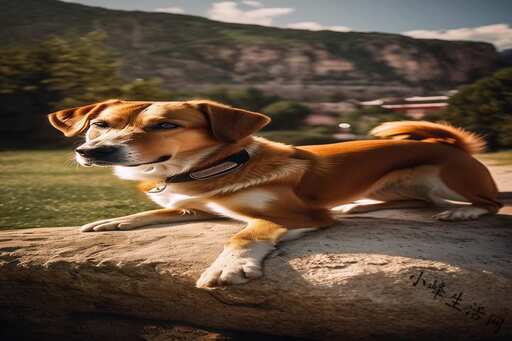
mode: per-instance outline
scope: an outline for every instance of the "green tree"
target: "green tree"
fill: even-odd
[[[157,78],[152,78],[147,80],[139,79],[125,84],[120,87],[120,95],[116,96],[127,100],[143,100],[162,101],[166,101],[173,100],[176,96],[163,88],[162,81]]]
[[[202,94],[204,97],[236,107],[242,108],[253,111],[260,111],[265,107],[275,102],[280,100],[280,96],[267,95],[262,91],[256,88],[249,87],[249,88],[237,90],[230,90],[223,88],[215,89]]]
[[[459,92],[450,98],[448,107],[444,115],[444,119],[454,124],[483,135],[486,139],[490,149],[512,148],[512,68],[507,68],[499,71],[490,77],[482,79],[470,85],[461,88]]]
[[[100,32],[92,32],[79,39],[67,40],[57,37],[52,37],[30,48],[11,48],[0,51],[0,114],[5,128],[0,127],[0,139],[3,145],[10,146],[18,145],[29,141],[19,139],[19,136],[29,136],[35,141],[51,141],[56,134],[49,126],[45,114],[59,109],[87,104],[111,98],[120,98],[130,100],[169,100],[171,96],[169,92],[162,89],[161,81],[157,79],[126,81],[120,74],[121,61],[116,53],[106,47],[104,43],[106,36]]]
[[[55,107],[67,107],[81,105],[108,98],[115,97],[120,94],[119,86],[123,83],[119,72],[120,62],[115,54],[104,46],[105,35],[100,32],[92,32],[75,42],[70,42],[57,37],[51,38],[47,41],[42,43],[37,52],[40,60],[45,60],[48,70],[48,77],[41,82],[56,97],[49,103]]]
[[[263,108],[262,112],[272,118],[272,122],[267,126],[266,130],[291,130],[299,128],[303,123],[304,119],[312,112],[309,108],[299,103],[291,101],[282,100],[273,103]]]
[[[118,73],[119,63],[115,55],[102,44],[106,36],[99,32],[93,32],[81,38],[71,42],[57,37],[53,37],[31,48],[1,51],[4,57],[0,63],[0,93],[7,102],[19,102],[21,98],[33,104],[32,113],[46,113],[61,107],[75,106],[116,96],[121,94],[119,86],[123,83]]]

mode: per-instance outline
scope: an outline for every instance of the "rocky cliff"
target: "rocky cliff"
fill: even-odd
[[[109,34],[108,44],[124,58],[124,74],[130,78],[160,77],[169,89],[203,89],[221,85],[232,88],[254,86],[289,97],[304,100],[325,99],[334,95],[361,98],[369,98],[381,95],[412,94],[445,89],[469,82],[494,70],[498,63],[498,55],[493,46],[485,43],[420,40],[394,34],[320,31],[316,32],[216,22],[200,17],[173,14],[118,11],[51,0],[2,0],[0,18],[3,24],[0,37],[7,46],[32,43],[53,34],[62,35],[72,39],[92,30],[102,30]]]

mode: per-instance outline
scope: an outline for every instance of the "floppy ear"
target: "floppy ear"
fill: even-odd
[[[205,115],[209,123],[212,134],[217,139],[225,142],[232,143],[250,135],[262,128],[269,123],[271,119],[266,115],[241,109],[229,107],[229,106],[214,102],[206,101],[193,101],[187,102]]]
[[[110,104],[121,102],[118,100],[110,100],[108,101],[102,102],[84,106],[67,109],[55,112],[48,115],[48,118],[53,127],[61,131],[67,137],[76,136],[89,128],[89,122]]]

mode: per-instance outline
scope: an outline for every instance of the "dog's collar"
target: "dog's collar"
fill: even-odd
[[[188,172],[182,173],[168,177],[165,181],[165,183],[178,183],[199,180],[206,180],[217,177],[237,171],[245,165],[250,158],[250,155],[246,149],[243,149],[239,152],[231,155],[205,168]]]

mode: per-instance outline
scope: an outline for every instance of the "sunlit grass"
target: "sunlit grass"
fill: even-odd
[[[120,180],[113,176],[110,168],[86,168],[78,166],[73,160],[72,151],[65,151],[12,151],[0,152],[0,179],[1,183],[0,200],[0,228],[46,227],[79,225],[99,219],[120,216],[150,209],[155,207],[145,196],[136,189],[135,182]]]
[[[496,165],[512,165],[512,151],[501,151],[503,152],[498,152],[482,154],[478,155],[478,158],[489,164]]]

